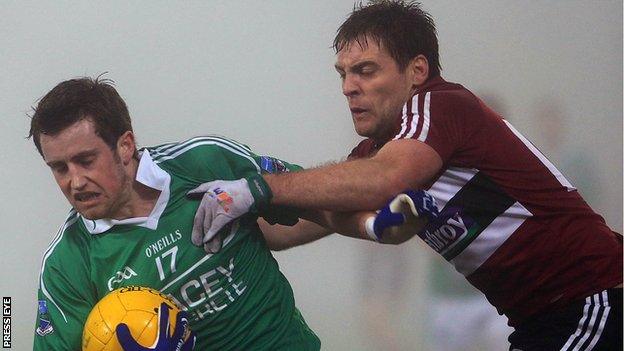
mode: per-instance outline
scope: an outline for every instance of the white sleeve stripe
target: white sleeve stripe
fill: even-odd
[[[242,153],[248,153],[249,151],[248,149],[239,144],[224,138],[209,136],[202,137],[193,138],[183,142],[173,144],[163,148],[157,148],[154,153],[156,159],[162,155],[170,155],[178,150],[196,142],[204,140],[215,140],[239,149]]]
[[[400,132],[391,140],[397,140],[403,138],[407,130],[409,132],[413,126],[414,111],[415,109],[417,114],[417,107],[416,109],[413,107],[418,105],[418,94],[414,96],[413,95],[412,99],[405,104],[402,111],[402,123]],[[407,125],[411,118],[411,124],[410,122],[409,130]],[[408,108],[411,104],[411,107],[408,113]]]
[[[400,132],[396,135],[394,139],[398,139],[405,131],[407,126],[407,109],[408,105],[407,103],[403,106],[402,113],[402,119],[401,128]]]
[[[44,253],[44,257],[48,256],[51,251],[56,245],[57,241],[59,241],[62,234],[66,228],[75,222],[78,217],[76,210],[72,208],[69,212],[67,217],[63,225],[58,230],[56,235],[52,241],[48,246]]]
[[[184,141],[165,144],[152,150],[150,150],[152,155],[159,154],[167,155],[175,149],[183,146],[189,143],[192,143],[198,139],[200,138],[198,137],[194,138],[192,138]]]
[[[61,314],[67,324],[67,319],[63,311],[52,297],[45,287],[43,276],[46,262],[58,244],[61,240],[64,233],[67,228],[77,221],[78,217],[75,211],[71,210],[68,219],[60,229],[56,236],[44,254],[41,267],[40,279],[40,283],[41,289],[43,293],[48,299],[48,300],[54,304]]]
[[[228,139],[220,137],[212,136],[205,136],[193,138],[183,142],[171,145],[167,145],[164,147],[160,147],[153,150],[154,158],[157,158],[163,155],[169,155],[176,152],[178,150],[184,148],[188,145],[204,140],[213,140],[230,146],[237,149],[242,153],[249,154],[251,150],[243,145]]]
[[[507,126],[522,142],[541,162],[550,172],[556,178],[559,183],[570,191],[577,190],[565,177],[546,157],[528,140],[507,121],[503,120]]]
[[[418,111],[419,104],[418,103],[418,99],[416,95],[416,97],[412,103],[412,114],[413,116],[412,121],[410,126],[410,130],[404,138],[407,139],[411,138],[415,133],[418,127],[418,124],[420,120],[420,115]]]
[[[243,144],[240,143],[236,141],[225,137],[213,135],[209,135],[207,136],[203,136],[195,138],[195,139],[199,140],[208,139],[213,140],[220,141],[233,147],[237,147],[238,148],[243,152],[251,152],[251,149]]]
[[[252,157],[247,154],[241,152],[237,149],[232,148],[227,145],[221,143],[217,141],[211,140],[205,140],[203,141],[199,141],[185,147],[185,148],[178,150],[174,153],[154,160],[155,163],[160,163],[170,159],[173,159],[178,156],[198,146],[205,145],[215,145],[227,150],[233,153],[243,157],[249,160],[253,164],[256,169],[258,173],[261,173],[261,168]]]
[[[423,123],[421,132],[417,140],[425,143],[426,137],[427,139],[430,123],[430,100],[431,92],[427,92],[425,96],[423,112]]]
[[[163,150],[167,149],[179,143],[176,142],[169,142],[171,143],[167,143],[153,149],[152,151],[155,152],[159,152]]]

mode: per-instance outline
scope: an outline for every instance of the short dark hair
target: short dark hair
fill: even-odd
[[[421,54],[427,58],[429,65],[429,77],[439,76],[441,68],[439,59],[437,35],[434,20],[427,12],[422,9],[420,3],[411,1],[394,0],[374,0],[365,5],[361,3],[355,5],[353,11],[348,18],[339,28],[333,43],[333,47],[336,53],[355,42],[362,46],[367,45],[367,40],[374,40],[379,45],[383,44],[398,65],[401,71],[406,68],[411,59]]]
[[[72,79],[59,83],[42,98],[33,110],[28,138],[32,137],[39,153],[43,156],[40,141],[41,134],[50,135],[55,135],[82,119],[89,119],[94,123],[96,134],[100,136],[110,148],[114,150],[119,137],[127,131],[132,131],[131,121],[126,104],[113,86],[114,82],[109,79],[102,79],[100,75],[96,79],[85,77]]]

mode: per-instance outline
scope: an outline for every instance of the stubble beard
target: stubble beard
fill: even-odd
[[[103,219],[124,219],[123,209],[130,201],[132,186],[132,179],[125,171],[120,159],[116,154],[115,157],[115,165],[117,176],[121,185],[114,193],[107,193],[108,199],[104,199],[105,202],[101,204],[102,208],[98,210],[97,207],[91,217],[81,213],[84,217],[92,220]]]
[[[396,120],[391,118],[385,117],[378,117],[373,123],[369,124],[368,128],[360,133],[358,130],[358,134],[375,140],[377,142],[385,142],[392,137],[395,131]]]
[[[124,217],[123,212],[124,207],[130,203],[133,179],[126,173],[121,162],[117,163],[117,169],[118,175],[120,179],[121,186],[118,192],[112,201],[108,209],[108,218],[122,219],[124,218],[114,218],[117,217]]]

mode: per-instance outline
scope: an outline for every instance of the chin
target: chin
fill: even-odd
[[[369,126],[361,124],[355,124],[354,128],[357,134],[363,137],[371,137],[374,133],[370,130],[373,129]]]
[[[79,211],[77,212],[84,218],[90,220],[97,220],[103,218],[101,217],[96,215],[89,212]]]
[[[84,210],[77,208],[75,208],[78,213],[83,217],[86,219],[93,220],[98,220],[104,218],[106,218],[106,215],[100,211],[93,209]]]
[[[361,136],[363,137],[375,139],[378,139],[379,135],[379,132],[375,130],[368,129],[364,129],[358,130],[356,128],[356,133]]]

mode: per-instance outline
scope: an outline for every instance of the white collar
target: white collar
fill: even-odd
[[[158,222],[169,200],[170,192],[169,188],[171,176],[157,165],[152,159],[148,151],[143,149],[139,163],[135,180],[149,187],[160,191],[159,197],[153,209],[148,217],[138,217],[119,220],[106,218],[95,220],[87,219],[80,216],[85,226],[90,234],[99,234],[105,232],[115,225],[135,225],[154,230],[157,228]]]

